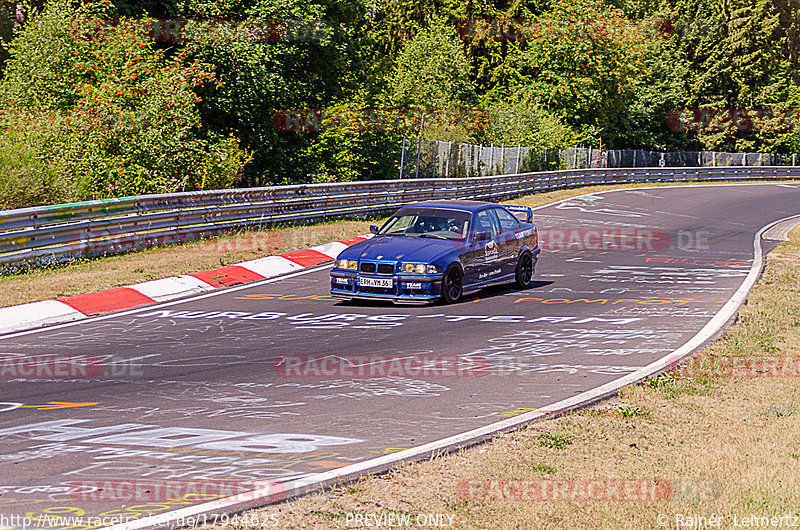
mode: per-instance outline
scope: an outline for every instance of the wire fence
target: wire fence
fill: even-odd
[[[400,178],[424,178],[435,177],[456,178],[524,173],[524,172],[554,170],[561,168],[560,151],[548,150],[539,151],[520,145],[479,145],[435,140],[431,141],[414,138],[405,138],[403,147],[400,166]]]
[[[735,153],[708,151],[664,152],[631,149],[613,150],[603,150],[588,148],[572,148],[559,151],[564,169],[601,168],[666,167],[704,167],[767,166],[795,166],[797,160],[795,154],[748,153]]]
[[[513,174],[535,171],[547,171],[563,169],[662,167],[728,167],[769,166],[795,166],[798,158],[793,154],[747,153],[733,153],[708,151],[664,152],[628,149],[616,150],[604,150],[589,148],[572,148],[560,150],[536,150],[520,145],[481,145],[414,138],[404,138],[399,173],[400,178],[456,178]]]

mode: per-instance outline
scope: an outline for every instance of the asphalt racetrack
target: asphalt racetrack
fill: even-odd
[[[140,517],[163,514],[251,488],[258,481],[281,483],[322,473],[474,429],[568,398],[633,372],[672,352],[693,337],[737,290],[753,265],[755,236],[765,225],[800,213],[800,184],[756,184],[647,188],[600,193],[571,199],[534,211],[544,248],[531,287],[522,291],[510,286],[486,289],[456,305],[401,306],[378,302],[342,304],[328,297],[329,267],[321,267],[212,294],[0,338],[0,527],[22,528],[24,516],[34,521],[53,516],[51,527],[69,527],[67,516]],[[117,522],[108,519],[82,525],[86,528]]]

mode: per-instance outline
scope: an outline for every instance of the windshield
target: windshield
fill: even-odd
[[[471,213],[464,211],[429,208],[406,208],[400,210],[389,219],[378,232],[379,235],[407,236],[457,240],[464,240],[468,233]]]

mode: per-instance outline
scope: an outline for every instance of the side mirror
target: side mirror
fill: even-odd
[[[487,241],[491,239],[492,237],[491,232],[483,230],[475,232],[475,241]]]
[[[380,228],[374,225],[371,225],[369,228],[371,234],[377,234],[379,229]]]

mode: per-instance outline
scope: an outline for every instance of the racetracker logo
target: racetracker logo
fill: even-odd
[[[33,130],[46,132],[51,131],[53,127],[74,128],[82,128],[102,131],[109,130],[118,131],[122,130],[126,131],[143,130],[152,126],[153,122],[149,112],[138,110],[108,114],[98,110],[73,109],[69,110],[37,109],[0,109],[0,123],[5,127],[24,126],[26,130]]]
[[[283,250],[285,243],[285,238],[282,231],[277,230],[249,232],[243,234],[205,239],[192,239],[188,241],[197,241],[199,244],[183,246],[182,251],[187,253],[208,254],[214,255],[219,254],[253,252],[263,253],[274,250],[278,251]]]
[[[132,20],[110,19],[93,19],[74,23],[69,29],[73,36],[88,39],[96,39],[102,37],[105,32],[118,26],[134,29],[147,35],[150,40],[160,43],[195,42],[258,42],[267,43],[290,42],[326,42],[333,33],[332,27],[322,20],[276,19],[152,19]]]
[[[737,378],[761,378],[765,377],[782,378],[793,378],[800,377],[800,355],[780,355],[778,356],[748,356],[734,357],[726,356],[722,357],[704,356],[690,359],[681,365],[681,369],[684,374],[700,374],[704,375],[715,374],[722,377]]]
[[[80,355],[74,356],[52,355],[34,355],[32,356],[3,354],[0,358],[0,378],[11,379],[54,378],[95,378],[101,376],[104,372],[104,362],[99,357]]]
[[[484,111],[476,109],[393,109],[364,108],[360,109],[334,109],[320,110],[308,109],[280,110],[273,115],[273,125],[276,130],[285,132],[308,133],[318,132],[327,129],[367,132],[382,131],[417,131],[421,128],[431,131],[474,131],[486,128],[490,122],[489,115]]]
[[[275,374],[282,377],[320,378],[325,377],[348,378],[394,377],[437,378],[480,377],[490,373],[490,363],[486,357],[462,357],[454,355],[390,356],[381,355],[344,357],[329,355],[317,356],[284,356],[276,359],[273,365]]]
[[[572,19],[534,18],[471,18],[459,22],[456,29],[461,39],[468,41],[484,40],[501,41],[533,41],[556,38],[583,39],[601,39],[622,31],[636,31],[638,36],[642,30],[626,18],[594,18]]]
[[[131,360],[109,356],[100,357],[83,355],[34,355],[30,356],[19,354],[0,354],[0,378],[7,379],[40,379],[44,378],[67,379],[91,379],[106,376],[116,377],[123,376],[142,376],[143,372],[141,365]]]
[[[630,40],[640,40],[644,38],[667,39],[672,37],[681,38],[691,36],[696,37],[708,35],[713,28],[709,23],[693,19],[673,20],[662,17],[643,18],[634,20],[621,17],[593,17],[561,19],[539,17],[541,18],[473,18],[461,20],[457,24],[456,29],[461,39],[467,41],[531,41],[560,42],[566,40],[582,40],[601,41],[626,36]]]
[[[503,501],[508,502],[541,501],[611,502],[618,501],[642,501],[649,502],[669,499],[675,493],[672,484],[666,480],[614,479],[600,479],[543,480],[514,480],[486,479],[460,482],[457,487],[457,496],[464,501],[481,502]]]
[[[241,501],[267,498],[271,502],[277,502],[286,499],[286,490],[284,485],[271,481],[194,481],[124,480],[83,480],[69,483],[69,495],[72,500],[83,502],[149,503],[154,502],[165,502],[177,500],[199,502],[234,496]]]
[[[800,112],[796,109],[719,109],[706,108],[702,109],[675,109],[668,114],[666,119],[668,127],[675,132],[746,132],[762,131],[779,132],[788,132],[797,129],[798,119],[800,119]]]
[[[603,228],[590,228],[588,229],[546,229],[538,231],[540,247],[544,250],[589,251],[628,251],[651,252],[663,251],[670,248],[670,235],[663,230],[638,228],[625,229]]]
[[[528,502],[533,501],[556,502],[566,501],[581,502],[646,502],[661,501],[669,499],[687,501],[707,501],[718,497],[721,489],[718,483],[700,479],[632,479],[610,478],[591,478],[589,479],[567,479],[563,480],[551,479],[528,480],[478,479],[459,482],[456,488],[457,496],[464,501],[479,502]]]

